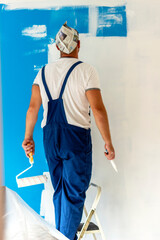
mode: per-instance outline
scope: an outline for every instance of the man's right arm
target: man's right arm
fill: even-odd
[[[90,104],[95,120],[97,126],[105,143],[105,149],[107,149],[109,154],[107,156],[106,152],[105,154],[108,160],[111,160],[115,158],[115,153],[114,148],[112,144],[111,136],[109,127],[109,123],[106,109],[103,103],[103,102],[100,90],[96,89],[86,90],[86,96]]]
[[[22,144],[22,146],[25,152],[27,157],[29,157],[29,153],[32,152],[34,155],[34,147],[35,149],[33,138],[33,133],[34,129],[37,119],[39,110],[42,103],[41,95],[40,94],[40,90],[38,85],[33,85],[32,88],[32,93],[29,107],[27,112],[26,119],[26,123],[25,136],[24,140]]]

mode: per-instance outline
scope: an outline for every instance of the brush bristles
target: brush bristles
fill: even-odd
[[[34,185],[45,183],[47,181],[47,177],[45,175],[41,175],[39,176],[29,177],[25,178],[17,179],[17,183],[19,188],[22,187],[24,187]]]

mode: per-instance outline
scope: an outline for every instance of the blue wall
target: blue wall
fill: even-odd
[[[34,65],[41,67],[47,63],[48,55],[48,45],[55,36],[62,24],[67,20],[68,24],[69,25],[76,28],[79,32],[85,34],[89,33],[89,7],[63,7],[58,10],[54,9],[46,10],[13,10],[9,11],[5,9],[5,5],[0,5],[0,46],[1,54],[2,100],[3,122],[3,145],[5,177],[4,181],[6,186],[12,189],[18,193],[35,211],[39,212],[40,198],[43,185],[40,185],[18,189],[15,178],[17,174],[29,166],[28,159],[25,157],[24,152],[21,146],[24,136],[26,112],[28,108],[31,94],[32,83],[37,73],[38,72],[34,69]],[[98,26],[96,36],[99,37],[103,36],[104,37],[114,36],[127,37],[126,6],[110,8],[108,7],[97,7],[98,15]],[[34,167],[22,176],[23,177],[42,174],[44,171],[48,171],[43,149],[42,138],[42,132],[40,125],[42,118],[42,110],[41,108],[39,115],[38,121],[35,128],[34,137],[36,147]],[[22,35],[22,31],[26,28],[31,27],[34,25],[46,25],[47,29],[47,37],[38,39]],[[43,50],[42,52],[38,52],[38,50]]]

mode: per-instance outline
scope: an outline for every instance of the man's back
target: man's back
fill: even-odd
[[[64,107],[68,123],[77,126],[82,127],[87,129],[90,128],[90,124],[89,107],[89,103],[84,92],[90,89],[100,89],[99,83],[99,79],[96,70],[90,65],[86,63],[82,63],[75,68],[69,77],[65,89],[63,96]],[[72,65],[79,60],[75,58],[59,58],[56,62],[52,63],[46,65],[45,70],[45,76],[48,87],[52,97],[52,99],[58,99],[62,85],[66,74],[69,69]],[[41,94],[44,111],[44,117],[42,123],[42,127],[44,127],[46,123],[47,112],[48,106],[48,98],[45,91],[42,82],[41,70],[34,81],[34,84],[39,84]]]

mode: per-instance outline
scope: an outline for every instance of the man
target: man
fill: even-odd
[[[76,232],[82,216],[83,207],[85,199],[85,193],[90,183],[92,164],[92,149],[90,129],[89,105],[91,106],[97,126],[105,143],[105,150],[108,149],[108,155],[105,151],[105,156],[110,160],[115,159],[115,154],[111,139],[107,114],[102,99],[99,86],[99,81],[97,73],[93,67],[78,60],[78,54],[80,47],[79,34],[75,29],[68,27],[66,22],[56,35],[56,43],[57,47],[60,52],[60,59],[53,63],[47,65],[40,70],[36,78],[32,87],[32,94],[29,108],[27,112],[25,138],[22,145],[28,157],[30,152],[34,152],[33,130],[36,122],[39,109],[42,102],[44,110],[44,117],[42,122],[44,146],[46,158],[48,163],[51,179],[54,189],[54,195],[53,199],[55,211],[56,228],[71,240],[77,239]]]

